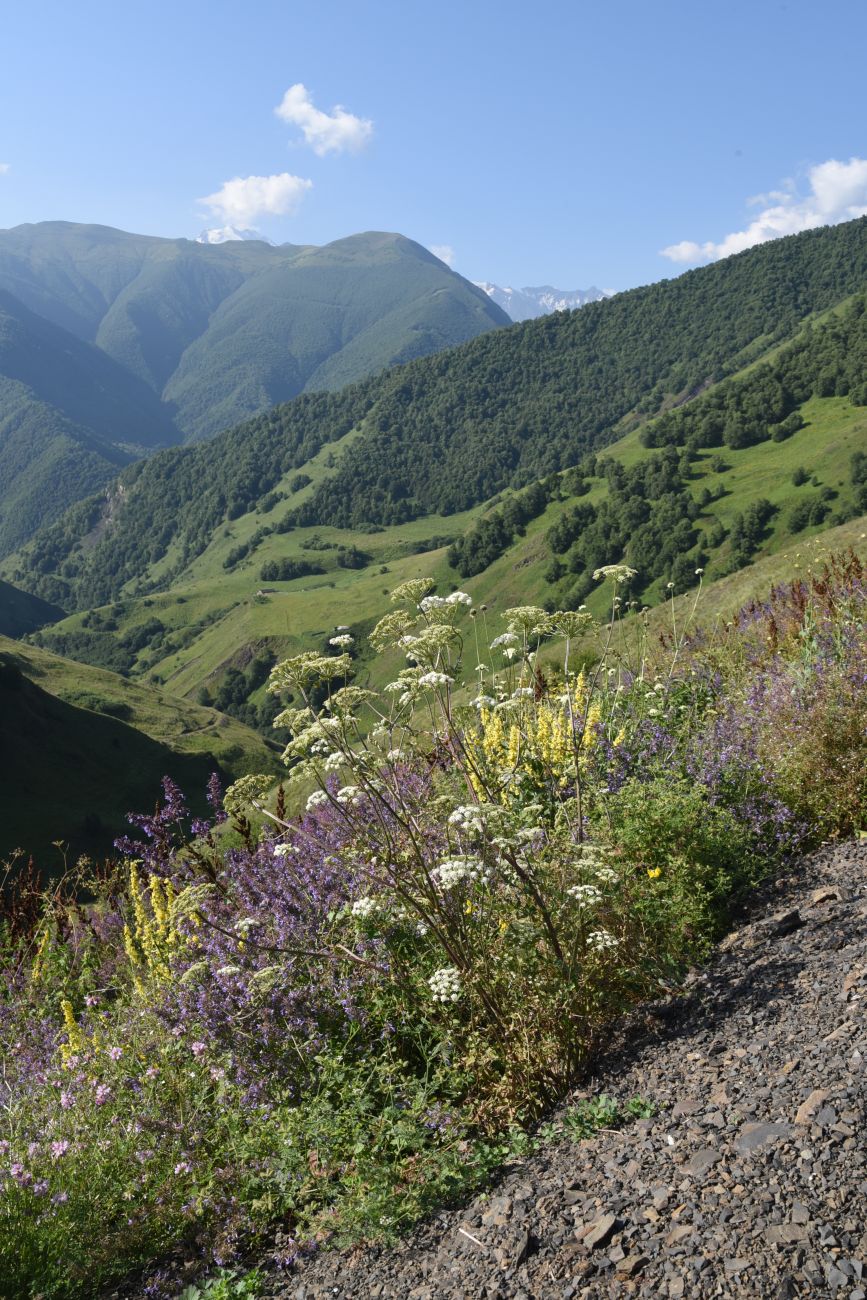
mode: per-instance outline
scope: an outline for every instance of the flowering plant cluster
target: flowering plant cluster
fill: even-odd
[[[137,819],[114,867],[41,896],[21,886],[0,932],[4,963],[0,1029],[5,1067],[0,1084],[0,1272],[9,1297],[85,1295],[181,1244],[203,1266],[226,1263],[260,1239],[280,1262],[317,1242],[390,1235],[460,1188],[476,1184],[505,1153],[496,1138],[553,1103],[587,1062],[614,1015],[665,985],[722,930],[731,903],[777,861],[816,838],[860,827],[867,798],[867,581],[851,555],[772,593],[711,634],[673,629],[656,645],[625,599],[632,572],[619,564],[597,573],[612,588],[611,616],[599,626],[586,613],[513,608],[493,630],[465,592],[437,596],[427,580],[404,584],[369,639],[374,652],[405,663],[381,691],[350,683],[349,633],[332,638],[333,654],[304,653],[275,667],[270,687],[284,702],[287,778],[275,796],[270,778],[247,777],[224,795],[212,785],[213,820],[193,823],[171,782],[158,813]],[[174,1293],[154,1264],[145,1281],[151,1295]]]

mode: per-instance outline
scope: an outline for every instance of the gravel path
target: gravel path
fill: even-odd
[[[722,942],[706,969],[690,973],[682,994],[642,1010],[615,1036],[590,1085],[567,1102],[602,1091],[623,1102],[638,1094],[655,1102],[656,1115],[577,1143],[564,1138],[507,1170],[497,1186],[462,1209],[439,1214],[394,1249],[324,1254],[305,1263],[268,1293],[277,1300],[464,1300],[569,1300],[580,1297],[832,1297],[867,1300],[867,1150],[864,1137],[867,1106],[867,842],[824,847],[764,890],[746,923]]]

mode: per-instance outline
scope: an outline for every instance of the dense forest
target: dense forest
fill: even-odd
[[[708,485],[695,494],[689,487],[698,451],[711,448],[738,450],[769,440],[784,441],[804,425],[799,409],[810,397],[847,396],[854,405],[867,405],[867,299],[861,295],[816,327],[809,325],[771,358],[652,421],[641,430],[642,445],[664,451],[627,470],[614,459],[588,455],[569,473],[540,480],[495,507],[450,547],[449,561],[464,578],[481,572],[508,549],[530,520],[540,516],[552,499],[579,498],[546,534],[552,557],[545,578],[558,586],[551,603],[574,608],[593,588],[591,573],[614,554],[641,572],[642,589],[664,575],[679,593],[693,585],[709,551],[717,549],[727,536],[718,523],[701,528],[699,521],[713,499]],[[747,565],[763,541],[775,508],[761,499],[736,515],[729,537],[730,568]],[[806,492],[790,509],[785,523],[792,534],[828,521],[837,493],[826,485],[820,492]],[[851,503],[836,511],[835,522],[842,522],[848,511],[867,510],[867,457],[859,453],[853,458]],[[579,499],[600,482],[606,485],[605,499],[594,504]],[[811,477],[804,468],[793,471],[794,486],[808,485]]]
[[[817,327],[808,326],[772,360],[759,365],[746,378],[722,384],[693,402],[650,422],[642,432],[642,441],[646,447],[680,446],[690,449],[725,446],[736,450],[770,438],[783,441],[802,426],[796,409],[809,397],[848,396],[855,405],[867,406],[867,303],[861,295],[837,314]]]
[[[41,535],[6,574],[21,586],[69,609],[103,603],[172,549],[160,581],[164,585],[205,548],[218,525],[258,506],[276,509],[278,480],[318,451],[360,425],[362,432],[311,496],[275,522],[278,531],[316,523],[344,526],[397,523],[428,512],[451,513],[571,466],[614,440],[626,420],[654,414],[673,398],[683,402],[791,337],[805,317],[833,306],[867,285],[867,218],[769,243],[680,277],[581,308],[482,336],[458,348],[414,362],[336,394],[306,395],[230,431],[207,446],[170,450],[125,470],[110,493],[81,504]],[[791,414],[795,395],[779,393],[769,422],[782,425]],[[822,364],[822,385],[847,383]],[[677,435],[653,434],[665,443]]]

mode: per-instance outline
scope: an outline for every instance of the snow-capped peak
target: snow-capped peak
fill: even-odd
[[[593,287],[569,291],[557,289],[549,285],[516,289],[509,286],[498,286],[490,282],[474,282],[516,322],[538,317],[551,312],[574,309],[610,296],[610,292]]]

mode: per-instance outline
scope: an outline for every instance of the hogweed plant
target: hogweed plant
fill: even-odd
[[[215,1267],[214,1294],[239,1258],[256,1246],[279,1264],[328,1241],[388,1239],[440,1203],[483,1181],[498,1162],[527,1147],[526,1125],[566,1092],[622,1010],[673,982],[724,928],[732,904],[781,858],[821,837],[864,827],[867,764],[867,582],[851,555],[776,590],[713,632],[694,631],[672,596],[662,639],[628,595],[635,573],[620,564],[597,571],[612,596],[607,618],[519,606],[494,627],[464,592],[437,595],[428,581],[405,583],[370,637],[372,652],[404,664],[381,691],[353,681],[350,632],[335,637],[326,654],[302,653],[275,668],[270,689],[290,698],[276,722],[287,731],[287,779],[274,802],[271,777],[246,777],[224,795],[211,783],[212,821],[192,821],[170,781],[156,814],[133,818],[134,834],[117,845],[122,859],[93,878],[84,896],[75,881],[45,894],[20,884],[0,927],[4,979],[0,991],[0,1277],[10,1298],[85,1296],[139,1268],[143,1293],[168,1296]],[[159,1262],[172,1247],[188,1268],[174,1274]]]

